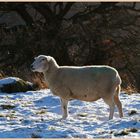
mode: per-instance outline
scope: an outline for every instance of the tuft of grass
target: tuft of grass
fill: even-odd
[[[126,130],[124,130],[118,133],[115,133],[114,136],[121,136],[128,135],[130,133]]]
[[[138,131],[138,129],[136,128],[127,128],[129,129],[125,129],[118,133],[115,133],[114,136],[122,136],[127,135],[131,132],[134,133]]]
[[[88,116],[88,114],[86,113],[79,113],[81,114],[77,114],[77,116],[84,117]]]
[[[20,106],[23,107],[28,107],[32,105],[32,103],[33,102],[29,101],[24,103]]]
[[[5,117],[5,115],[4,114],[0,114],[0,117]]]
[[[114,132],[113,130],[108,133],[112,134],[114,133]]]
[[[129,132],[133,132],[134,133],[138,131],[138,129],[136,128],[131,128],[130,127]]]
[[[52,131],[56,130],[54,126],[50,126],[49,125],[48,130]]]
[[[12,110],[11,113],[16,113],[16,111],[14,110]]]
[[[42,109],[37,112],[35,113],[38,114],[44,114],[48,112],[44,109]]]
[[[16,116],[12,113],[10,114],[6,114],[8,115],[4,116],[10,119],[17,118],[17,116]]]
[[[137,114],[137,111],[135,110],[130,110],[128,114],[129,114],[129,116]]]
[[[8,105],[4,104],[2,105],[0,105],[1,108],[4,109],[12,109],[16,107],[15,105],[10,105],[6,104]]]
[[[31,136],[31,138],[43,138],[41,136],[35,133],[32,133]]]

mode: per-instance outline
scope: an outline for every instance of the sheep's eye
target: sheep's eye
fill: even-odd
[[[43,57],[42,61],[46,60],[44,59]]]

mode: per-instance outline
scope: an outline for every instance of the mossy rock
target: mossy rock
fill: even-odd
[[[13,77],[7,77],[9,78],[1,79],[0,82],[0,91],[6,93],[22,92],[25,92],[31,90],[35,90],[35,88],[33,84],[29,82],[23,80],[19,78]],[[6,82],[3,82],[4,81]]]

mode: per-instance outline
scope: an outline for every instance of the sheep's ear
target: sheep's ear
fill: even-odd
[[[34,57],[35,61],[37,57]]]
[[[47,56],[47,60],[48,62],[53,58],[51,56]]]

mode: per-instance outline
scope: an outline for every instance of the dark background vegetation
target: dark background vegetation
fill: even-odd
[[[56,59],[59,65],[79,65],[77,66],[87,65],[106,64],[115,67],[119,72],[123,80],[122,87],[128,90],[140,90],[140,3],[133,2],[129,3],[109,2],[91,3],[75,2],[55,2],[51,3],[47,2],[43,3],[29,2],[24,3],[12,2],[14,3],[6,2],[1,2],[0,5],[0,77],[16,76],[32,82],[38,82],[43,87],[42,75],[37,73],[33,74],[30,70],[30,65],[32,62],[34,57],[40,54],[51,55]]]

